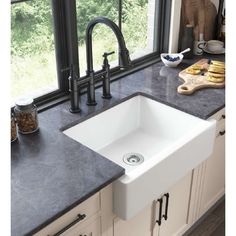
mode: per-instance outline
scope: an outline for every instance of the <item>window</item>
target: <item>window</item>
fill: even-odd
[[[171,0],[63,0],[12,0],[11,11],[11,84],[12,106],[20,95],[30,95],[35,98],[36,104],[41,104],[49,102],[54,102],[57,98],[64,99],[68,99],[69,87],[68,83],[69,69],[71,64],[75,65],[80,70],[80,76],[85,76],[86,66],[85,30],[89,21],[98,16],[104,16],[115,22],[120,28],[124,36],[125,40],[134,68],[138,66],[143,66],[144,62],[149,62],[154,59],[158,59],[160,52],[167,49],[169,24],[171,8]],[[102,24],[97,24],[94,29],[93,34],[93,58],[95,70],[101,69],[103,58],[102,56],[104,52],[116,51],[108,58],[112,68],[111,75],[119,75],[120,71],[118,65],[118,47],[117,40],[111,29]]]
[[[14,104],[16,99],[22,96],[29,95],[35,98],[55,90],[58,89],[58,84],[56,72],[56,66],[54,42],[53,25],[51,11],[50,1],[46,0],[42,1],[33,0],[29,1],[16,3],[11,5],[11,104]]]

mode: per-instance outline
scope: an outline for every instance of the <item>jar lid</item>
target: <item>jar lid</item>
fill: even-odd
[[[16,105],[18,109],[24,110],[31,109],[33,106],[33,98],[29,97],[23,97],[21,98],[16,101]]]

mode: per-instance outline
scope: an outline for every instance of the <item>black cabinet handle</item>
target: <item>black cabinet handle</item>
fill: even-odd
[[[222,137],[225,133],[225,129],[224,131],[220,131],[219,133]]]
[[[164,213],[163,217],[166,221],[168,217],[168,212],[169,198],[169,193],[164,194],[164,197],[166,197],[166,202],[165,211],[165,215]]]
[[[161,223],[162,215],[162,211],[163,199],[161,198],[157,200],[159,203],[159,218],[160,219],[156,220],[156,224],[157,222],[160,227]]]
[[[66,231],[77,223],[83,220],[86,216],[86,214],[78,214],[77,217],[79,217],[68,225],[66,226],[58,232],[52,236],[58,236],[65,232]]]
[[[221,119],[225,119],[225,115],[220,116],[223,118]]]

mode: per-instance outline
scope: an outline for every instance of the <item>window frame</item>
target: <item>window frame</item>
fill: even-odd
[[[40,111],[42,111],[62,102],[69,100],[69,86],[68,82],[69,72],[69,65],[73,64],[78,77],[80,77],[79,59],[78,55],[80,45],[78,45],[76,9],[76,0],[51,0],[53,22],[54,34],[55,49],[57,77],[59,89],[36,98],[34,100]],[[118,66],[111,69],[111,81],[116,80],[135,71],[140,70],[150,65],[160,61],[160,53],[168,50],[172,0],[155,0],[156,4],[154,21],[154,28],[156,29],[154,33],[154,52],[148,54],[136,59],[132,60],[133,68],[127,71],[120,70]],[[122,26],[121,20],[122,14],[122,0],[118,0],[118,24],[121,29]],[[16,4],[28,1],[30,0],[11,0],[11,4]],[[81,88],[81,93],[85,93],[86,89]],[[101,83],[96,84],[96,88],[101,86]],[[86,76],[80,78],[82,79]]]

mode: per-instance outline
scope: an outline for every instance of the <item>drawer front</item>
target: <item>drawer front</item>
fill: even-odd
[[[216,137],[224,135],[225,131],[225,108],[222,109],[209,118],[210,119],[208,120],[213,119],[217,121],[216,126],[216,130],[215,137],[218,138]]]
[[[220,122],[218,125],[217,123],[215,136],[216,138],[220,136],[224,136],[225,134],[225,123],[224,122]]]
[[[76,225],[77,227],[82,224],[93,215],[97,213],[100,209],[100,194],[99,192],[94,195],[65,214],[35,234],[33,235],[36,236],[50,236],[57,235],[58,232],[62,232],[58,235],[64,235],[63,232],[65,232]]]
[[[86,225],[87,226],[81,225],[75,226],[74,228],[68,231],[61,235],[62,236],[101,236],[101,221],[100,217],[98,217],[96,218],[91,220],[87,220],[89,221],[85,223]]]
[[[212,116],[208,119],[214,119],[218,122],[219,122],[225,119],[225,108],[222,109],[217,112]]]

